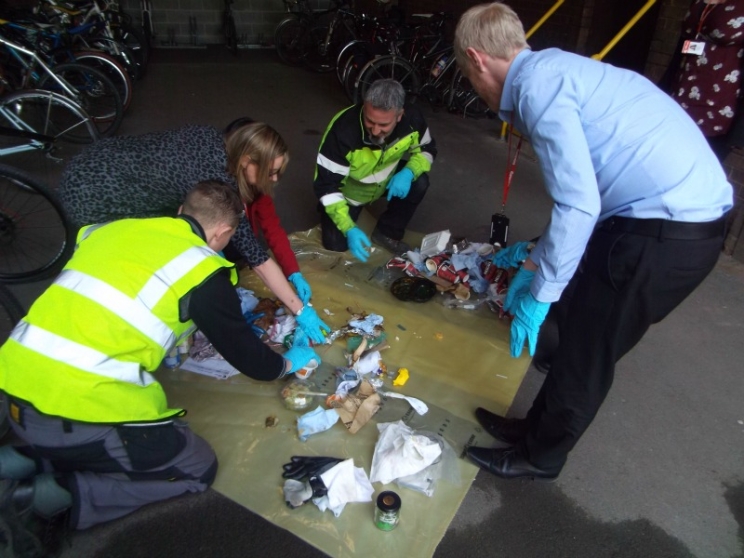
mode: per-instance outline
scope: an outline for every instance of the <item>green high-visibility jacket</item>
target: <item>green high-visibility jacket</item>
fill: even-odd
[[[237,283],[237,275],[232,264],[212,250],[187,220],[180,218],[156,218],[152,219],[128,219],[82,229],[78,237],[78,247],[72,258],[55,281],[34,304],[0,350],[0,390],[31,404],[42,413],[78,421],[96,423],[126,423],[155,421],[182,414],[182,409],[168,409],[165,393],[152,374],[159,366],[167,352],[195,329],[187,314],[189,293],[214,274],[230,267],[233,283]]]

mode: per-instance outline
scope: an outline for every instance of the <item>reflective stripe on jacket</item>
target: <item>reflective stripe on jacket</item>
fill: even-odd
[[[97,423],[115,423],[153,421],[181,414],[181,409],[169,409],[161,386],[152,375],[172,347],[193,331],[194,325],[188,315],[188,294],[220,269],[231,268],[233,283],[238,281],[232,264],[214,252],[184,219],[157,218],[124,220],[82,230],[78,238],[78,250],[57,279],[34,304],[0,351],[0,389],[31,404],[43,413],[79,421]]]

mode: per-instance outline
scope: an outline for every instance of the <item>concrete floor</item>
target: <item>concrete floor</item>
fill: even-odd
[[[435,554],[440,557],[684,558],[728,558],[744,556],[744,381],[741,377],[744,331],[744,265],[724,256],[706,282],[664,322],[652,328],[639,345],[618,364],[615,385],[595,422],[573,452],[556,484],[504,480],[480,473]],[[140,82],[120,134],[134,134],[197,123],[221,126],[242,114],[269,122],[281,132],[290,145],[292,163],[276,194],[278,211],[287,230],[305,230],[317,223],[311,180],[317,146],[331,115],[348,104],[333,74],[319,75],[281,65],[271,51],[242,51],[237,59],[218,49],[156,52],[148,75]],[[213,491],[147,507],[121,520],[75,534],[63,558],[171,557],[322,556],[320,552]],[[454,235],[481,241],[487,240],[490,217],[499,203],[507,147],[498,137],[499,127],[494,120],[466,120],[424,107],[440,152],[431,175],[432,186],[410,227],[425,233],[449,228]],[[512,241],[538,236],[551,208],[536,165],[527,152],[520,162],[509,201]],[[544,376],[530,368],[509,415],[524,416]],[[27,305],[46,285],[38,283],[13,288]],[[33,165],[53,185],[60,170],[49,164]]]

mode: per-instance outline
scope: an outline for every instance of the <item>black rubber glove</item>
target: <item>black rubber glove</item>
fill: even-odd
[[[293,456],[290,463],[283,464],[283,478],[287,478],[297,480],[301,480],[306,478],[313,491],[313,498],[318,498],[326,495],[328,490],[321,478],[321,474],[330,469],[337,464],[345,460],[344,459],[329,457],[299,456]]]

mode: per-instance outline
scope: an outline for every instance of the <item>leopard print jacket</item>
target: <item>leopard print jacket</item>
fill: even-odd
[[[187,192],[193,185],[202,180],[215,179],[235,186],[234,180],[226,171],[226,158],[221,131],[213,127],[192,125],[178,129],[135,136],[118,136],[99,140],[71,159],[63,171],[59,188],[59,194],[66,212],[75,225],[79,226],[125,218],[175,215]],[[269,256],[254,234],[248,221],[244,216],[231,242],[249,266],[256,267],[267,261]]]

